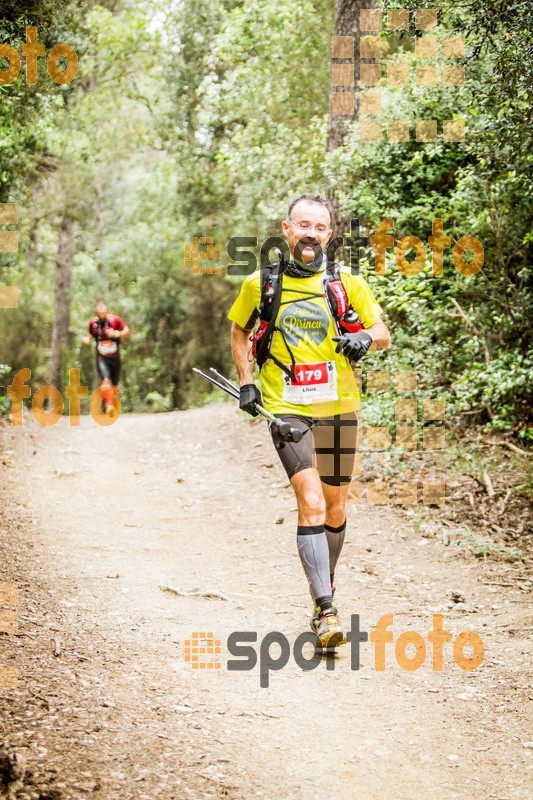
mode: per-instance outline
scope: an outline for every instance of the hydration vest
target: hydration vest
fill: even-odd
[[[109,340],[104,334],[104,330],[107,328],[112,328],[111,319],[106,316],[105,320],[101,321],[98,317],[94,320],[93,325],[92,334],[95,340],[97,348],[97,352],[101,355],[108,357],[116,357],[119,353],[119,340],[115,339]]]
[[[103,322],[98,316],[94,323],[95,331],[93,334],[97,344],[101,342],[105,338],[103,333],[104,329],[111,327],[111,322],[107,316]]]
[[[260,370],[269,358],[295,382],[295,360],[292,352],[284,337],[283,332],[276,324],[282,296],[282,277],[285,270],[282,260],[277,264],[269,264],[264,267],[265,279],[262,286],[259,315],[260,321],[259,327],[252,337],[252,353]],[[342,282],[339,265],[335,263],[328,263],[323,278],[323,293],[309,296],[317,297],[322,296],[326,299],[328,309],[335,323],[339,335],[360,331],[363,327],[356,312],[351,308],[345,288]],[[272,339],[276,330],[280,333],[284,341],[292,363],[288,368],[271,354]]]

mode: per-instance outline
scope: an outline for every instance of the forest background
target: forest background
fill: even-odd
[[[452,247],[445,252],[442,277],[433,277],[430,250],[424,270],[411,278],[398,271],[390,248],[386,275],[375,275],[372,251],[360,250],[362,271],[385,310],[394,337],[390,350],[371,361],[370,369],[415,370],[426,396],[445,399],[448,428],[501,432],[523,448],[531,438],[532,357],[529,345],[532,322],[531,265],[531,87],[533,42],[528,2],[370,2],[334,0],[219,0],[66,2],[3,0],[0,21],[0,41],[20,50],[28,25],[35,25],[46,51],[61,41],[75,48],[80,63],[77,78],[66,86],[52,82],[41,57],[36,86],[25,83],[24,64],[16,81],[0,87],[0,202],[19,204],[19,253],[0,255],[0,284],[19,286],[19,306],[0,313],[0,384],[24,366],[31,368],[33,388],[50,383],[62,388],[71,367],[82,367],[82,382],[94,386],[93,354],[79,343],[99,297],[129,323],[134,335],[124,349],[123,411],[182,409],[220,398],[190,372],[193,366],[213,366],[231,373],[227,313],[242,278],[194,273],[185,263],[184,249],[195,236],[209,236],[223,248],[218,267],[231,263],[224,250],[233,236],[256,236],[259,242],[278,234],[289,198],[305,191],[327,192],[335,204],[336,234],[346,234],[349,218],[363,218],[371,231],[383,217],[394,218],[396,239],[412,234],[427,242],[433,218],[441,218]],[[330,73],[332,35],[356,35],[360,8],[373,6],[387,13],[398,6],[411,9],[410,30],[382,34],[385,62],[415,64],[415,10],[427,6],[439,12],[438,41],[453,33],[466,39],[464,86],[384,88],[382,117],[395,119],[466,119],[465,142],[416,142],[360,142],[357,87],[353,117],[333,115]],[[451,259],[453,245],[464,234],[478,237],[486,251],[483,269],[471,278],[458,273]]]

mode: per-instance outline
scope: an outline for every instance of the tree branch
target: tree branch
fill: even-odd
[[[452,296],[451,300],[461,316],[477,337],[481,340],[484,351],[486,365],[489,366],[491,360],[490,353],[485,336],[481,333],[474,323],[456,300]]]

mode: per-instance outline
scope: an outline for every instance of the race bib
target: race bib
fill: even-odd
[[[337,379],[337,372],[335,362],[330,361],[311,364],[295,364],[294,369],[295,380],[284,374],[284,383],[283,400],[295,404],[305,404],[317,400],[338,400]]]
[[[97,350],[101,355],[106,356],[115,355],[118,351],[117,341],[107,340],[101,340],[97,345]]]

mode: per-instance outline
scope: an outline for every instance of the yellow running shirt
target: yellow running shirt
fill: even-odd
[[[352,412],[360,408],[360,395],[351,364],[342,353],[335,354],[336,343],[331,338],[339,335],[323,292],[324,268],[310,278],[293,277],[284,273],[282,277],[282,295],[276,325],[284,332],[274,331],[271,352],[281,363],[291,366],[292,362],[287,347],[292,351],[296,365],[297,382],[293,383],[271,358],[261,368],[261,389],[265,408],[272,414],[294,414],[314,418]],[[341,269],[342,280],[351,306],[357,312],[364,327],[368,328],[380,320],[382,310],[364,279],[351,273],[347,266]],[[261,289],[261,274],[258,270],[244,280],[240,292],[227,317],[245,330],[252,329],[259,316]]]

